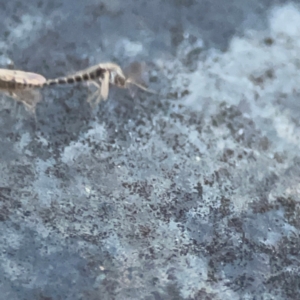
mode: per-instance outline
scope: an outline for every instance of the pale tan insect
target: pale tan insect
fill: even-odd
[[[97,87],[97,91],[88,98],[88,102],[92,102],[92,100],[96,98],[95,104],[98,104],[102,100],[107,100],[109,92],[109,84],[114,85],[120,88],[128,88],[133,85],[149,93],[156,93],[136,81],[140,75],[139,72],[130,72],[128,77],[125,76],[120,66],[113,63],[102,63],[78,72],[69,76],[46,80],[45,77],[39,74],[17,70],[0,69],[0,91],[7,93],[15,99],[22,102],[29,111],[34,112],[37,103],[41,100],[41,96],[39,92],[32,89],[62,84],[69,84],[86,81],[93,83]]]
[[[40,74],[22,71],[18,70],[0,69],[0,91],[7,94],[11,97],[18,101],[22,102],[27,110],[33,113],[35,112],[35,108],[37,103],[41,100],[41,96],[39,91],[33,91],[33,87],[34,88],[42,87],[46,82],[46,78]]]
[[[134,78],[125,76],[120,66],[116,64],[112,63],[104,63],[93,66],[69,76],[52,79],[47,80],[43,85],[46,86],[46,85],[69,84],[77,82],[89,81],[95,85],[98,90],[92,95],[88,98],[88,102],[95,98],[96,94],[99,94],[95,102],[96,104],[103,100],[107,100],[109,92],[109,84],[114,85],[120,88],[129,88],[130,84],[134,85],[143,90],[147,92],[154,93],[155,92],[138,83]],[[100,85],[96,82],[99,81]]]

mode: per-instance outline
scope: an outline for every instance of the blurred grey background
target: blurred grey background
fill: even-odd
[[[39,73],[48,78],[66,75],[101,62],[112,61],[125,68],[134,61],[147,63],[146,76],[149,87],[159,92],[156,96],[138,91],[133,99],[127,90],[112,88],[107,101],[92,109],[86,101],[90,91],[85,84],[41,89],[42,99],[37,105],[35,115],[30,114],[22,104],[2,93],[0,97],[0,152],[0,299],[20,300],[135,299],[155,300],[166,299],[300,299],[300,221],[300,160],[299,151],[300,87],[300,2],[274,1],[161,0],[143,1],[97,0],[8,1],[0,0],[0,60],[1,68],[12,68]]]

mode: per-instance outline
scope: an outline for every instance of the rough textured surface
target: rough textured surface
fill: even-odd
[[[300,183],[299,127],[300,111],[300,8],[292,4],[278,6],[284,1],[163,1],[97,0],[1,1],[1,63],[4,68],[13,61],[16,68],[40,73],[48,77],[60,76],[103,61],[115,61],[124,67],[135,60],[148,62],[150,87],[158,91],[160,95],[150,95],[139,91],[133,100],[126,91],[113,89],[107,102],[92,110],[86,102],[88,91],[84,85],[42,90],[43,101],[38,104],[35,119],[18,103],[4,95],[0,96],[1,150],[0,171],[0,298],[13,300],[142,299],[148,300],[177,299],[300,299]]]

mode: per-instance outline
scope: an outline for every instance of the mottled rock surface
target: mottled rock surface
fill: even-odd
[[[133,99],[126,90],[113,88],[108,99],[93,110],[86,101],[90,90],[84,85],[46,88],[41,91],[43,100],[37,104],[35,117],[25,110],[23,104],[0,94],[0,152],[0,299],[25,300],[175,299],[231,299],[300,299],[300,150],[300,7],[283,1],[243,1],[199,0],[147,1],[95,0],[1,1],[0,51],[2,68],[14,64],[16,69],[40,73],[49,78],[65,75],[100,62],[113,61],[125,67],[133,61],[146,61],[149,86],[159,92],[157,96],[138,91]]]

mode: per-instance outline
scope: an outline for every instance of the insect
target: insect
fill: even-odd
[[[109,92],[109,84],[114,85],[120,88],[129,88],[130,84],[131,84],[147,92],[154,93],[155,92],[138,83],[134,78],[125,76],[120,66],[116,64],[112,63],[104,63],[93,66],[69,76],[52,79],[47,80],[43,85],[46,86],[50,86],[60,84],[70,84],[78,82],[88,81],[97,87],[97,91],[93,95],[88,98],[88,102],[95,98],[96,94],[99,94],[95,102],[96,104],[103,100],[107,100]]]
[[[41,96],[39,91],[33,91],[32,88],[42,87],[47,81],[45,77],[39,74],[17,70],[0,69],[0,91],[7,94],[11,97],[18,101],[22,102],[27,110],[33,113],[35,112],[35,108],[37,103],[41,100]]]
[[[114,85],[120,88],[130,88],[130,84],[150,93],[156,93],[137,82],[140,76],[141,70],[135,65],[135,69],[127,78],[119,65],[112,63],[102,63],[75,73],[69,76],[46,80],[46,78],[39,74],[16,70],[0,69],[0,91],[7,93],[16,100],[23,102],[28,111],[34,112],[36,104],[40,101],[41,97],[39,92],[33,89],[49,86],[64,84],[71,84],[81,82],[89,82],[96,86],[97,90],[95,93],[88,97],[88,102],[90,103],[96,98],[95,104],[98,104],[102,100],[107,100],[109,92],[109,84]]]

